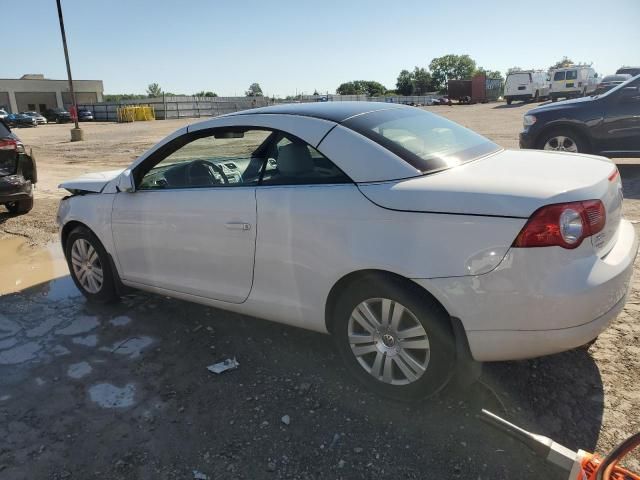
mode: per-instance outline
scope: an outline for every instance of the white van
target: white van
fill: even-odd
[[[508,74],[505,83],[504,97],[509,105],[515,100],[528,101],[538,101],[543,98],[547,98],[549,94],[549,78],[546,72],[539,70],[527,70],[525,71],[519,71]]]
[[[565,99],[590,95],[596,90],[598,81],[596,72],[591,66],[585,65],[574,65],[569,67],[559,68],[551,70],[551,100],[555,101],[561,98]]]

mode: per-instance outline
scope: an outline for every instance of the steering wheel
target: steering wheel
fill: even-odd
[[[192,180],[197,179],[206,179],[206,185],[214,185],[219,183],[218,178],[214,175],[214,171],[219,174],[222,179],[224,184],[228,184],[229,180],[221,167],[207,160],[193,160],[188,166],[185,172],[187,184],[199,183]],[[195,168],[206,168],[206,175],[191,174]]]

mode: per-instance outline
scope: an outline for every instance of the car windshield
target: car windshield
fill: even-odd
[[[356,116],[344,122],[343,125],[367,137],[391,151],[423,173],[431,173],[457,166],[493,152],[500,150],[499,146],[480,135],[457,124],[426,111],[406,108],[397,108],[378,111]]]
[[[621,75],[612,75],[604,77],[602,80],[603,84],[605,82],[624,81],[629,80],[627,79],[632,78],[628,75],[624,75],[620,74]]]

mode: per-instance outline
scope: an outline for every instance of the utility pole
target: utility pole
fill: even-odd
[[[74,90],[71,71],[68,51],[65,31],[62,10],[60,0],[56,0],[59,20],[62,39],[66,63],[69,87],[72,99],[74,111],[75,111],[75,128],[71,130],[71,142],[83,140],[83,132],[78,123],[78,113],[76,97]]]

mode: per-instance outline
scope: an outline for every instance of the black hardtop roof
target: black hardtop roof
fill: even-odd
[[[403,108],[410,109],[415,107],[407,106],[393,103],[379,102],[349,101],[331,101],[327,102],[296,103],[282,104],[246,110],[230,114],[234,115],[261,114],[283,114],[314,117],[340,123],[354,116],[375,111]]]

